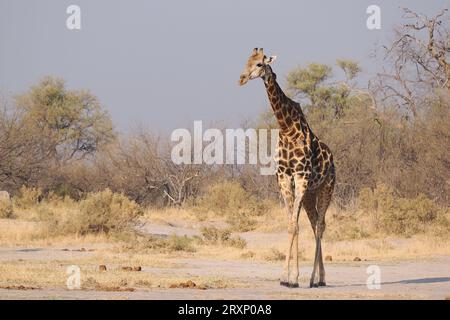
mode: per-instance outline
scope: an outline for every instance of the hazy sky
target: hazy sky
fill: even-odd
[[[0,0],[0,90],[3,95],[10,96],[24,91],[46,74],[65,78],[68,88],[91,90],[109,111],[117,127],[124,132],[135,124],[140,123],[157,131],[166,131],[178,127],[192,126],[194,120],[227,122],[230,126],[238,126],[242,121],[256,116],[269,105],[261,79],[256,80],[243,87],[236,85],[239,75],[253,47],[264,47],[266,54],[276,54],[278,58],[273,67],[282,85],[287,72],[294,67],[312,62],[333,63],[336,58],[350,58],[361,62],[364,71],[368,74],[376,69],[376,64],[369,55],[389,39],[393,26],[400,23],[402,13],[399,7],[405,6],[430,15],[449,5],[450,1],[405,0],[401,1],[359,0],[332,1],[226,0],[221,1],[203,0],[129,0],[125,1],[99,0]],[[380,5],[382,29],[371,31],[366,28],[366,8],[372,4]],[[68,30],[66,26],[66,9],[71,3],[81,7],[81,30]]]

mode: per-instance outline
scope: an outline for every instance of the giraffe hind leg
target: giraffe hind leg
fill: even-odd
[[[320,269],[320,265],[319,260],[321,256],[320,244],[318,241],[317,232],[317,228],[319,216],[316,206],[317,202],[317,192],[310,190],[305,194],[304,203],[304,207],[308,217],[315,236],[316,245],[314,259],[312,274],[311,273],[310,287],[317,287],[319,284],[315,280],[318,268]]]
[[[317,227],[318,239],[319,251],[318,255],[319,269],[319,279],[318,286],[326,286],[325,277],[325,270],[323,262],[321,242],[326,225],[325,220],[326,212],[329,206],[334,188],[334,184],[335,180],[334,175],[330,175],[320,189],[317,199],[317,204],[318,220]]]
[[[293,208],[294,196],[294,191],[292,187],[292,176],[285,173],[279,172],[277,176],[280,189],[284,202],[287,216],[288,223],[289,223]],[[285,286],[289,286],[289,278],[290,268],[291,252],[293,240],[290,234],[287,236],[289,237],[287,250],[284,264],[283,273],[280,280],[280,285]]]

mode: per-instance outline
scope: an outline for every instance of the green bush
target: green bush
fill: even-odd
[[[338,210],[329,216],[325,234],[325,238],[332,241],[353,240],[368,238],[374,230],[374,220],[370,218],[367,214],[353,210],[344,209],[346,210]]]
[[[169,250],[174,251],[179,251],[194,252],[195,250],[192,244],[193,240],[193,239],[186,236],[178,236],[174,234],[172,236],[167,239],[166,240],[167,246]]]
[[[91,193],[85,199],[80,202],[80,211],[74,222],[77,226],[78,232],[82,234],[91,233],[102,233],[123,232],[128,230],[135,224],[137,219],[143,212],[139,205],[122,194],[113,193],[110,189],[106,189],[98,193]]]
[[[203,243],[214,244],[220,244],[226,246],[234,247],[242,249],[246,247],[247,243],[242,237],[238,236],[232,236],[230,229],[221,229],[214,227],[205,227],[201,229]]]
[[[268,206],[264,201],[260,201],[244,189],[239,183],[231,181],[225,181],[213,185],[209,187],[204,195],[199,201],[199,205],[204,208],[220,215],[233,215],[243,213],[250,215],[261,215],[268,211]]]
[[[434,226],[438,224],[446,223],[447,219],[443,211],[435,202],[428,198],[423,193],[411,199],[399,197],[393,189],[383,184],[380,184],[373,190],[366,188],[361,191],[358,199],[359,207],[367,213],[371,214],[375,225],[378,231],[382,231],[391,234],[410,236],[417,233],[425,232],[430,226]]]
[[[226,241],[226,245],[228,245],[228,246],[240,249],[244,249],[247,245],[247,244],[246,240],[239,236],[234,236],[232,237]]]
[[[227,241],[230,237],[231,236],[231,232],[229,230],[225,229],[221,229],[214,227],[202,227],[201,231],[203,238],[206,242],[214,243]]]
[[[140,252],[149,250],[151,251],[156,250],[160,252],[185,251],[183,252],[195,252],[195,237],[179,236],[174,234],[169,237],[163,237],[152,235],[140,235],[135,233],[132,237],[123,242],[127,244],[123,247],[126,249],[135,252]]]
[[[273,247],[272,247],[269,252],[265,255],[265,259],[268,261],[280,261],[285,259],[286,257],[286,255],[277,249]]]
[[[252,231],[256,226],[257,222],[253,217],[263,215],[268,211],[270,207],[268,201],[261,201],[245,190],[239,183],[231,181],[225,181],[210,186],[201,198],[199,202],[199,208],[205,210],[210,211],[222,216],[225,216],[233,231],[242,232]]]
[[[67,184],[62,183],[54,187],[54,189],[52,192],[53,196],[56,197],[64,198],[68,197],[72,199],[76,199],[79,197],[75,189],[74,191],[74,188]]]
[[[232,230],[238,232],[246,232],[251,231],[255,229],[257,225],[257,220],[253,218],[248,214],[247,215],[245,212],[241,212],[228,216],[226,220],[230,225]]]

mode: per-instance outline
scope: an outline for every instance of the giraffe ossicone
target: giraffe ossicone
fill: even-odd
[[[286,96],[276,81],[276,76],[270,65],[275,60],[276,56],[267,57],[261,49],[255,48],[248,59],[244,69],[240,76],[239,85],[244,85],[250,80],[262,77],[272,109],[280,128],[276,153],[277,169],[276,175],[286,209],[288,221],[288,241],[284,271],[279,284],[290,287],[298,287],[299,270],[298,265],[298,228],[300,209],[304,207],[314,232],[316,244],[314,263],[310,281],[310,287],[325,286],[325,272],[322,255],[321,241],[325,227],[325,215],[330,203],[335,184],[335,168],[331,151],[312,131],[302,111],[300,104]]]

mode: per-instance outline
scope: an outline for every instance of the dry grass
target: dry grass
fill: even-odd
[[[115,291],[126,291],[126,289],[133,289],[140,288],[144,289],[159,288],[168,288],[175,283],[180,283],[190,279],[200,286],[206,288],[222,288],[240,286],[231,280],[212,276],[194,276],[190,274],[178,272],[170,272],[170,266],[165,265],[165,270],[169,270],[169,272],[142,272],[135,272],[125,271],[118,267],[111,267],[106,271],[99,271],[97,266],[86,264],[86,261],[80,260],[72,260],[68,261],[19,261],[3,262],[0,266],[0,287],[4,287],[20,285],[27,287],[52,288],[66,288],[67,274],[66,272],[69,265],[75,265],[80,266],[81,288],[88,290]]]
[[[13,218],[14,216],[13,207],[12,202],[8,199],[4,199],[0,198],[0,218]]]
[[[89,195],[83,200],[79,202],[74,201],[67,197],[63,198],[51,195],[39,202],[40,191],[36,189],[29,189],[25,187],[21,189],[21,194],[13,199],[14,219],[0,219],[0,245],[6,245],[11,246],[18,245],[22,246],[85,243],[111,242],[112,238],[126,238],[126,233],[134,233],[133,226],[142,211],[139,205],[120,194],[113,193],[109,190]]]
[[[143,222],[147,222],[166,225],[171,225],[175,223],[177,224],[182,223],[183,226],[188,227],[195,227],[199,221],[213,220],[212,214],[203,213],[204,215],[187,208],[171,207],[159,209],[160,208],[149,208],[145,210],[143,216],[139,219]]]
[[[371,239],[332,241],[324,240],[322,244],[323,252],[324,256],[331,255],[333,262],[344,262],[353,261],[354,257],[359,257],[363,260],[372,261],[385,261],[404,260],[420,258],[433,258],[440,255],[450,255],[450,239],[440,239],[439,241],[434,237],[423,235],[419,235],[408,239],[394,238]],[[248,242],[247,248],[254,253],[251,259],[271,261],[279,261],[284,259],[285,255],[287,236],[281,233],[272,235],[269,241],[264,239],[266,235],[263,234]],[[300,234],[299,241],[299,256],[300,260],[309,262],[313,261],[315,247],[315,243],[312,235],[306,234]],[[278,235],[278,241],[273,239]]]
[[[51,246],[55,245],[62,246],[67,245],[101,243],[106,243],[111,240],[103,234],[95,235],[90,234],[81,236],[76,234],[66,235],[55,235],[49,230],[45,224],[37,222],[5,219],[0,219],[0,245],[9,247],[16,246],[26,247],[41,246]]]
[[[450,239],[438,239],[425,235],[419,235],[408,239],[391,238],[377,239],[369,239],[350,241],[326,242],[323,245],[325,253],[333,256],[333,260],[342,261],[352,261],[354,257],[359,257],[365,260],[381,260],[388,261],[413,259],[422,258],[433,258],[442,255],[450,255]],[[312,258],[312,247],[310,255]]]
[[[4,246],[7,245],[20,245],[29,243],[39,239],[43,239],[43,231],[41,226],[37,223],[25,221],[21,221],[6,219],[0,219],[0,244]]]
[[[140,219],[141,222],[180,226],[200,230],[205,226],[203,240],[180,237],[172,237],[161,242],[141,245],[132,238],[117,242],[127,242],[123,247],[134,248],[133,255],[151,250],[152,255],[159,251],[169,255],[173,252],[202,257],[210,257],[222,259],[254,259],[270,261],[280,260],[280,255],[273,252],[284,253],[286,237],[286,214],[282,206],[273,206],[266,214],[253,217],[257,220],[255,231],[230,235],[228,231],[221,235],[228,225],[226,216],[218,216],[209,212],[207,221],[203,221],[204,216],[199,216],[197,211],[187,208],[147,209]],[[331,255],[334,261],[351,260],[356,256],[366,259],[398,259],[450,253],[450,238],[447,230],[447,236],[438,236],[433,233],[421,233],[408,238],[388,235],[375,231],[370,226],[370,216],[359,216],[361,212],[354,213],[330,207],[327,213],[327,228],[324,239],[324,255]],[[66,200],[47,202],[27,208],[14,208],[18,219],[0,219],[0,245],[7,246],[60,245],[86,243],[106,243],[114,240],[104,234],[54,234],[45,222],[38,222],[39,219],[44,220],[46,211],[50,210],[63,217],[73,214],[77,209],[76,203]],[[300,217],[300,255],[307,260],[312,259],[314,252],[314,242],[312,228],[303,210]],[[228,240],[229,238],[238,239],[235,245]],[[211,229],[215,232],[213,239],[209,239]],[[213,224],[225,226],[223,228],[213,228]],[[227,239],[221,239],[224,235]]]
[[[232,236],[231,229],[221,229],[214,227],[205,227],[201,229],[202,235],[201,243],[216,245],[219,244],[225,246],[229,246],[238,248],[243,249],[246,247],[247,243],[242,237],[238,236]]]

